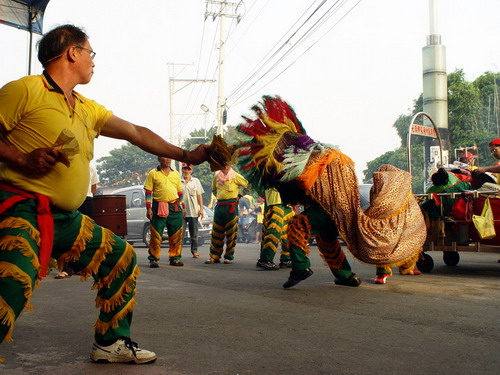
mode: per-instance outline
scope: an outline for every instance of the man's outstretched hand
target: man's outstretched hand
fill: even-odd
[[[209,152],[209,145],[202,144],[187,153],[188,157],[188,163],[191,164],[197,165],[209,160],[210,155]]]
[[[17,161],[16,166],[24,173],[31,175],[42,175],[46,174],[52,170],[57,162],[61,162],[67,166],[69,166],[69,162],[67,158],[63,153],[52,148],[39,148],[25,154]]]

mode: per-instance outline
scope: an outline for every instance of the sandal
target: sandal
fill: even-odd
[[[205,264],[211,264],[220,263],[220,260],[218,259],[209,258],[209,259],[205,261]]]
[[[71,275],[70,275],[65,271],[60,272],[57,276],[56,274],[55,279],[62,279],[71,277]]]
[[[413,270],[405,272],[400,272],[401,275],[420,275],[422,272],[418,270],[414,269]]]

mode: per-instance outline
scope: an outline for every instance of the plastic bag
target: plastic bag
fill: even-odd
[[[490,239],[495,238],[496,234],[494,226],[494,219],[491,207],[489,198],[486,198],[482,211],[481,215],[473,215],[472,221],[481,239]]]
[[[456,199],[452,207],[451,212],[453,216],[456,220],[464,220],[469,223],[472,219],[473,208],[472,207],[472,196],[464,193],[462,193],[461,196]]]

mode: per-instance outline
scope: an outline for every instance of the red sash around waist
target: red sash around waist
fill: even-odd
[[[230,205],[229,213],[235,213],[235,205],[239,204],[238,203],[236,200],[233,202],[217,202],[217,205],[220,206]]]
[[[15,204],[26,199],[34,199],[37,203],[37,221],[40,234],[40,242],[41,242],[38,256],[41,267],[38,277],[41,278],[45,277],[48,267],[52,250],[54,237],[54,224],[49,199],[44,195],[37,193],[31,193],[14,187],[10,185],[0,183],[0,190],[18,194],[8,198],[0,203],[0,214],[5,212]]]

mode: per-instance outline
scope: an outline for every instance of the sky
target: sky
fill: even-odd
[[[223,93],[228,105],[228,125],[238,125],[242,115],[251,115],[250,108],[264,95],[278,95],[291,104],[309,135],[315,140],[336,145],[355,162],[357,175],[360,180],[367,162],[400,146],[400,140],[392,126],[400,114],[407,114],[422,91],[422,51],[429,31],[429,0],[309,0],[245,0],[237,10],[240,19],[226,18],[225,28]],[[218,82],[193,82],[193,80],[218,81],[217,61],[220,18],[204,15],[217,9],[202,0],[51,0],[47,6],[43,28],[45,32],[58,25],[70,23],[84,28],[96,53],[93,79],[89,84],[75,88],[78,92],[104,105],[118,116],[151,129],[173,143],[189,136],[192,130],[214,127],[218,88]],[[446,49],[447,73],[461,68],[470,82],[487,71],[500,71],[500,0],[437,0],[437,30]],[[28,33],[0,24],[0,47],[1,53],[0,85],[26,75],[29,43]],[[122,145],[123,141],[100,137],[95,142],[95,159],[109,155],[109,151]],[[43,70],[36,60],[36,50],[31,74],[40,74]],[[199,108],[203,103],[211,110],[205,113]]]

